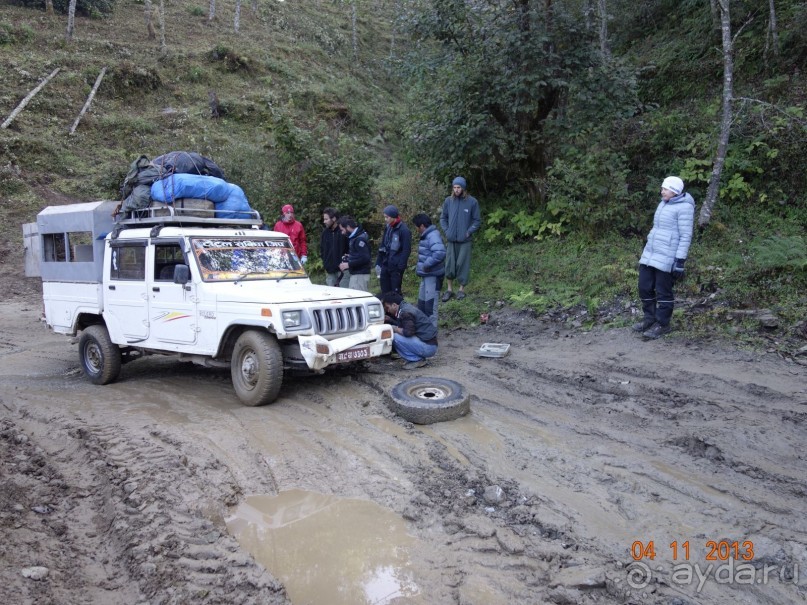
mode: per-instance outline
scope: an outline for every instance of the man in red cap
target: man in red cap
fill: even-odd
[[[307,247],[305,231],[302,224],[294,218],[294,209],[292,205],[287,204],[282,207],[282,215],[280,220],[274,225],[274,230],[288,235],[292,243],[295,252],[303,265],[307,263]]]

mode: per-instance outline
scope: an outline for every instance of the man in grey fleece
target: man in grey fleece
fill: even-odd
[[[442,302],[446,302],[454,295],[452,282],[456,279],[459,283],[459,288],[456,297],[458,301],[465,298],[464,286],[469,282],[471,256],[472,236],[481,226],[481,215],[478,201],[472,196],[468,194],[466,181],[463,177],[457,176],[452,183],[452,195],[445,199],[442,208],[440,219],[440,224],[447,241],[446,248],[445,273],[447,289],[442,298]]]

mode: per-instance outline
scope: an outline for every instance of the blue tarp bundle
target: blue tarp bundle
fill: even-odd
[[[238,186],[227,182],[217,177],[191,174],[176,173],[168,177],[154,182],[151,186],[151,198],[160,202],[171,204],[176,200],[184,198],[205,199],[213,202],[216,210],[215,214],[216,218],[251,218],[251,209],[243,190]]]

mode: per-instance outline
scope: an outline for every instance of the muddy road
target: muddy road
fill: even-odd
[[[807,594],[807,471],[804,446],[807,423],[807,367],[767,354],[674,337],[644,343],[626,329],[582,333],[513,312],[492,313],[489,325],[441,334],[439,356],[430,366],[407,373],[391,360],[373,364],[368,372],[288,379],[277,403],[261,408],[242,407],[233,394],[228,373],[155,357],[125,365],[119,383],[94,387],[80,373],[75,346],[40,323],[41,303],[28,291],[5,301],[0,314],[0,603],[226,603],[307,604],[716,603],[803,603]],[[471,414],[460,419],[426,426],[415,426],[389,412],[389,389],[412,375],[448,378],[464,384],[471,394]],[[500,360],[476,357],[483,342],[511,343],[510,355]]]

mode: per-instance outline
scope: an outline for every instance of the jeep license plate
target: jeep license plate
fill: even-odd
[[[362,346],[360,347],[356,347],[337,353],[336,357],[336,361],[340,363],[354,361],[369,358],[370,354],[370,346]]]

